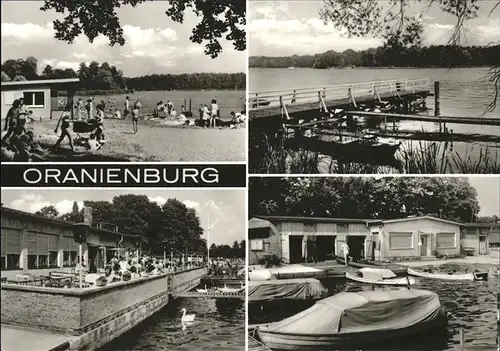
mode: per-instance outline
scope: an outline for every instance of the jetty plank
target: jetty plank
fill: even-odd
[[[500,126],[500,119],[496,118],[467,117],[434,116],[411,115],[403,114],[397,114],[378,112],[349,111],[346,113],[348,114],[359,116],[372,117],[386,117],[390,119],[403,120],[409,120],[440,123],[445,123],[468,124],[479,125]]]
[[[245,292],[244,290],[240,292],[211,292],[203,293],[195,291],[179,292],[172,293],[174,297],[191,297],[189,298],[203,297],[219,299],[244,299],[245,297]]]

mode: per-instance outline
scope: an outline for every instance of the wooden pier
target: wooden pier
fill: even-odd
[[[336,108],[343,108],[365,104],[369,104],[407,100],[408,101],[423,99],[432,94],[429,79],[402,80],[394,80],[318,87],[258,92],[249,93],[249,115],[251,120],[276,117],[288,119],[300,115],[323,112]]]
[[[262,343],[256,340],[255,338],[250,335],[248,335],[248,351],[272,351],[271,349],[266,346]]]
[[[203,298],[203,297],[207,298],[216,299],[245,299],[245,290],[237,292],[228,292],[210,291],[206,293],[199,292],[195,291],[180,292],[172,293],[175,298],[181,297],[198,298]]]

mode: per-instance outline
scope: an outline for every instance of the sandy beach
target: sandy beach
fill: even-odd
[[[242,126],[235,129],[223,128],[208,129],[191,126],[184,126],[162,125],[161,122],[140,120],[138,134],[133,134],[131,120],[122,120],[104,119],[104,129],[106,144],[100,149],[91,153],[85,147],[75,146],[76,154],[71,153],[67,140],[63,141],[61,148],[56,154],[50,154],[49,161],[160,161],[169,162],[236,161],[244,161],[246,156],[245,148],[246,128]],[[54,131],[57,120],[54,119],[28,125],[28,129],[33,131],[36,141],[46,148],[54,145],[58,138]],[[72,132],[73,137],[78,136]]]

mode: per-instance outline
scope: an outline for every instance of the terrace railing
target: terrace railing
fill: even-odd
[[[262,109],[279,106],[284,107],[292,104],[311,103],[318,102],[322,107],[326,108],[325,101],[349,98],[354,104],[357,97],[373,96],[374,99],[380,100],[380,96],[387,93],[396,94],[400,92],[416,92],[424,90],[430,90],[430,80],[426,78],[424,79],[403,79],[338,85],[291,89],[256,92],[249,93],[249,104],[250,110]]]

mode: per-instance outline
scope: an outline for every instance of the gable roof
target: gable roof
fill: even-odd
[[[372,222],[381,222],[380,220],[368,219],[345,218],[323,217],[308,217],[286,216],[259,216],[261,215],[253,217],[263,219],[270,221],[287,222],[313,222],[336,223],[353,223],[366,224]]]
[[[459,226],[463,226],[465,224],[458,222],[444,219],[436,217],[429,215],[425,215],[421,216],[416,216],[397,219],[385,220],[382,221],[382,223],[394,223],[408,221],[418,220],[422,219],[426,219],[443,222],[446,223]]]

